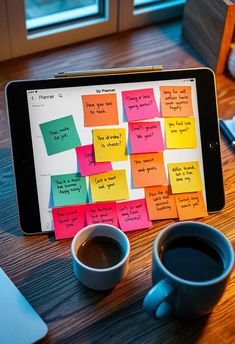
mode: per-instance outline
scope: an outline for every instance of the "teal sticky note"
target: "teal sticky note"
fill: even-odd
[[[67,174],[51,176],[51,185],[54,203],[54,206],[61,206],[77,204],[83,204],[87,202],[87,189],[85,177],[80,176],[80,174],[76,173]]]
[[[40,124],[40,128],[41,130],[48,155],[52,155],[61,152],[77,147],[81,145],[80,139],[75,126],[74,120],[72,115],[70,115],[65,117],[54,120],[44,123]]]

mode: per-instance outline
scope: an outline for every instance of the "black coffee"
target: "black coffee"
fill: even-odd
[[[163,264],[169,271],[177,276],[182,278],[186,280],[197,281],[206,281],[212,279],[221,275],[224,269],[223,261],[220,255],[215,248],[210,245],[205,241],[196,237],[189,236],[187,237],[178,238],[168,241],[160,253],[161,260]]]
[[[123,250],[121,246],[118,242],[111,238],[103,236],[97,236],[87,240],[79,247],[76,255],[81,262],[86,265],[93,268],[101,269],[108,268],[117,264],[121,261],[124,255]]]

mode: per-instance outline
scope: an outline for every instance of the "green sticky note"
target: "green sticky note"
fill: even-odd
[[[51,176],[51,184],[53,197],[55,206],[61,206],[77,204],[82,204],[87,203],[87,189],[85,177],[80,176],[80,174],[76,173],[71,173],[73,174],[68,174]]]
[[[72,115],[70,115],[65,117],[54,120],[44,123],[40,124],[40,128],[41,130],[48,155],[52,155],[61,152],[80,146],[81,144],[75,125],[74,120]]]

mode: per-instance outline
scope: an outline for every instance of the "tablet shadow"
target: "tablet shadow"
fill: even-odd
[[[14,181],[14,174],[12,165],[11,150],[10,148],[0,149],[0,186],[1,184],[0,191],[0,233],[8,232],[15,236],[23,237],[23,233],[20,231],[19,224],[17,208],[16,193]]]

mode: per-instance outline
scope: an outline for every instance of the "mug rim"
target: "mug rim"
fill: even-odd
[[[109,224],[98,223],[96,224],[87,225],[77,232],[72,241],[71,246],[71,251],[73,259],[84,268],[94,272],[105,272],[114,270],[118,268],[123,265],[128,258],[130,253],[130,243],[128,238],[125,233],[115,226]],[[117,230],[121,235],[123,237],[127,244],[127,249],[123,258],[116,264],[110,267],[106,268],[93,268],[81,262],[76,255],[74,247],[77,239],[81,234],[85,232],[92,227],[96,227],[94,226],[102,226],[107,228],[111,228]],[[114,240],[118,241],[115,239],[114,239]]]
[[[220,231],[209,225],[201,222],[191,221],[180,221],[172,224],[164,228],[157,236],[154,241],[153,250],[153,254],[154,258],[160,265],[166,275],[171,279],[177,282],[188,285],[193,286],[209,286],[220,282],[229,276],[233,268],[234,264],[234,252],[231,244],[227,237],[222,233]],[[186,225],[188,224],[195,224],[207,228],[211,230],[223,239],[227,244],[231,258],[228,266],[222,273],[222,274],[217,277],[208,280],[202,281],[194,281],[185,279],[174,274],[167,269],[162,262],[160,258],[158,248],[159,242],[163,235],[170,231],[174,228],[182,225]]]

